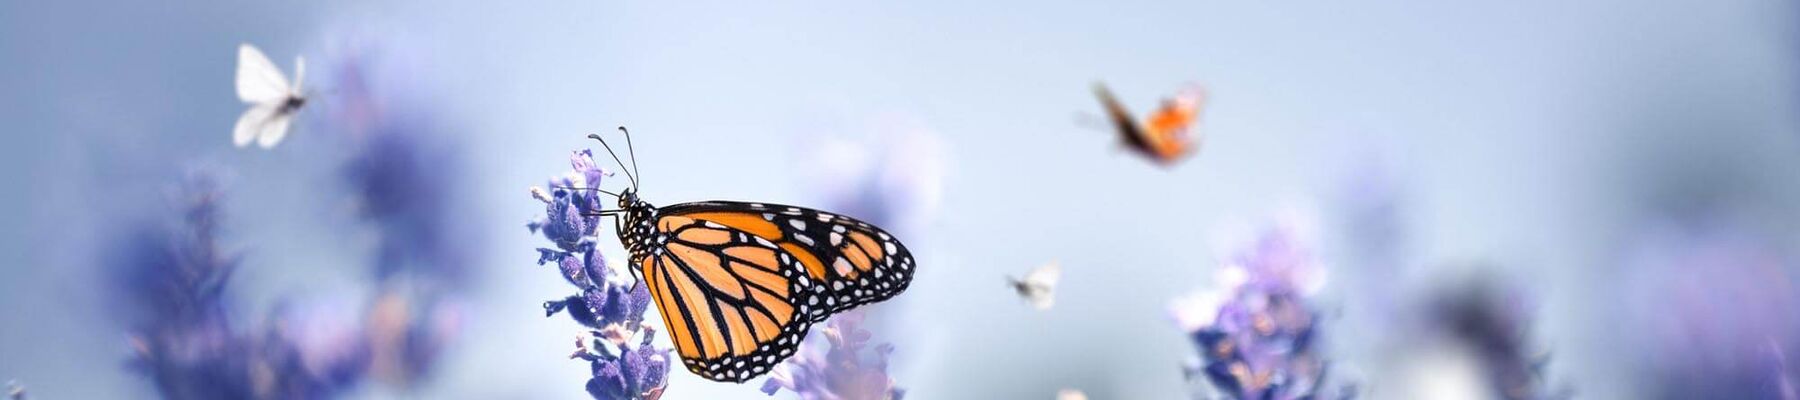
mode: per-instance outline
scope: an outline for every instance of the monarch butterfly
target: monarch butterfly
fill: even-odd
[[[689,371],[715,381],[742,382],[770,371],[773,367],[793,354],[811,326],[850,308],[891,298],[908,288],[914,271],[914,260],[909,250],[885,230],[857,219],[813,209],[783,205],[727,201],[688,202],[659,208],[637,197],[638,173],[626,171],[632,186],[616,194],[618,209],[600,211],[601,215],[615,217],[616,233],[630,254],[630,267],[645,282],[681,359]],[[597,134],[588,136],[601,142],[623,169],[624,163]],[[620,127],[629,143],[630,132]]]
[[[1192,153],[1197,142],[1188,136],[1188,129],[1198,118],[1198,114],[1204,102],[1204,93],[1197,89],[1186,89],[1166,101],[1141,124],[1112,94],[1103,84],[1095,83],[1094,90],[1115,129],[1129,148],[1165,166],[1172,165]]]

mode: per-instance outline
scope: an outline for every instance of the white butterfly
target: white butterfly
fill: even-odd
[[[1058,392],[1056,399],[1059,400],[1087,400],[1087,396],[1081,391],[1073,389],[1063,389]]]
[[[304,75],[304,59],[296,56],[295,80],[292,86],[272,62],[257,48],[248,44],[240,44],[236,77],[236,89],[238,97],[251,106],[237,121],[233,131],[233,144],[242,148],[254,140],[261,148],[271,148],[278,144],[287,134],[295,113],[305,104],[307,100],[301,92],[301,85]]]
[[[1009,283],[1017,292],[1017,293],[1035,308],[1040,311],[1049,309],[1053,306],[1055,286],[1060,278],[1061,272],[1058,263],[1052,262],[1036,268],[1029,272],[1021,279],[1008,277]]]

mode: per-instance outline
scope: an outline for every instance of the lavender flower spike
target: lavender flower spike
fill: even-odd
[[[1433,320],[1443,332],[1475,352],[1494,398],[1510,400],[1553,400],[1573,398],[1572,389],[1565,386],[1551,387],[1543,373],[1549,359],[1545,352],[1534,349],[1530,334],[1534,314],[1526,296],[1516,288],[1493,283],[1497,279],[1482,279],[1455,286],[1436,296],[1431,303]]]
[[[642,322],[651,300],[646,287],[638,276],[625,277],[613,271],[593,243],[600,222],[599,213],[604,205],[596,189],[607,173],[595,165],[590,150],[573,152],[571,160],[572,171],[551,180],[547,189],[532,188],[531,195],[546,204],[545,219],[528,224],[528,228],[543,235],[555,244],[555,248],[538,248],[538,265],[554,264],[564,279],[577,289],[574,294],[544,303],[546,317],[565,312],[578,323],[590,328],[576,338],[577,351],[569,357],[587,361],[592,375],[584,389],[597,400],[656,400],[666,390],[670,359],[667,349],[657,349],[652,346],[656,331]],[[632,337],[642,338],[633,344]]]
[[[878,399],[885,400],[901,400],[905,391],[898,388],[886,371],[888,355],[892,353],[893,347],[886,343],[875,346],[873,357],[865,358],[861,354],[873,335],[860,327],[864,315],[859,311],[851,311],[833,317],[819,332],[828,339],[829,347],[821,356],[818,348],[810,348],[791,358],[773,370],[770,379],[763,384],[762,391],[772,396],[781,389],[792,391],[804,400]]]
[[[222,247],[222,192],[218,178],[206,169],[193,171],[174,192],[175,218],[150,222],[128,229],[129,236],[107,242],[114,246],[103,257],[115,296],[110,302],[124,308],[111,311],[125,316],[126,341],[134,350],[128,366],[151,382],[160,398],[248,398],[320,399],[333,397],[358,383],[361,360],[356,350],[323,358],[305,328],[294,319],[278,320],[258,326],[234,321],[227,311],[232,299],[227,298],[225,287],[240,258]]]
[[[1200,350],[1199,358],[1186,369],[1189,379],[1202,379],[1216,396],[1232,399],[1347,399],[1355,396],[1348,388],[1326,387],[1328,366],[1318,346],[1319,318],[1305,297],[1321,285],[1319,267],[1307,248],[1301,245],[1289,229],[1276,229],[1267,232],[1232,258],[1221,274],[1224,290],[1178,301],[1171,309],[1176,324],[1188,334]]]

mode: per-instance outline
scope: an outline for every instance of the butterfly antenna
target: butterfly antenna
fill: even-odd
[[[589,190],[608,195],[615,197],[618,197],[618,194],[612,192],[597,188],[571,187],[573,186],[551,186],[556,189],[575,190]]]
[[[632,187],[638,187],[638,180],[635,175],[631,170],[627,170],[625,165],[622,161],[604,140],[599,134],[591,134],[587,137],[599,141],[620,166],[622,171],[626,173],[629,179],[632,183]]]
[[[638,163],[635,158],[635,152],[629,132],[626,127],[620,126],[619,128],[624,134],[627,141],[628,149],[628,156],[632,161],[631,165],[634,175],[641,176],[641,173],[638,169]]]
[[[585,213],[582,215],[587,216],[614,217],[625,212],[625,210],[619,209],[613,209],[611,210],[603,210],[599,212],[589,214]]]

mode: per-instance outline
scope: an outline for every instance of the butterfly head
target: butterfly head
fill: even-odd
[[[640,199],[632,188],[626,188],[621,191],[617,197],[618,201],[618,207],[623,210],[626,210],[628,215],[635,215],[641,212],[647,212],[655,207]]]
[[[625,239],[628,250],[642,243],[642,238],[649,238],[653,232],[653,223],[656,210],[654,206],[640,199],[632,188],[627,188],[618,194],[618,206],[622,213],[620,217],[621,224],[617,226],[619,238]]]

